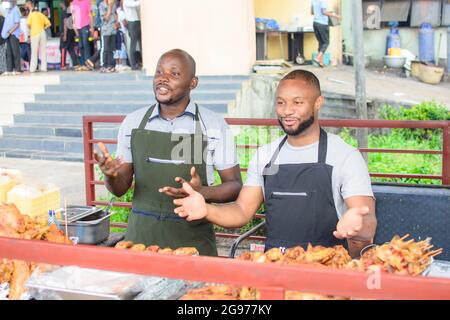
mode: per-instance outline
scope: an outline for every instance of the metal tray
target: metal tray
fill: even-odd
[[[30,291],[37,290],[40,292],[41,296],[46,298],[53,297],[57,297],[63,300],[128,300],[134,298],[131,296],[127,297],[116,294],[111,294],[91,292],[73,289],[68,289],[48,286],[42,285],[33,284],[27,286]]]
[[[102,211],[103,209],[95,207],[85,206],[75,206],[71,205],[73,206],[67,206],[67,222],[70,223],[74,222],[96,213]],[[65,222],[66,210],[63,208],[56,210],[56,218],[60,223],[64,224]]]

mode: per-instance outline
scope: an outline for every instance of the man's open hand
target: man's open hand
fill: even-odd
[[[101,157],[98,152],[94,149],[94,157],[96,161],[104,175],[108,177],[117,177],[119,168],[123,165],[123,162],[121,158],[112,159],[112,158],[107,149],[105,145],[101,142],[100,143],[99,141],[98,146],[102,153]]]
[[[370,240],[371,237],[367,237],[360,232],[363,228],[363,222],[364,218],[370,211],[368,207],[355,207],[348,210],[339,221],[337,225],[336,229],[333,233],[334,236],[339,239],[348,239],[352,238],[360,240]]]
[[[177,215],[184,218],[188,221],[203,219],[207,216],[207,209],[205,200],[203,196],[198,192],[193,189],[189,183],[183,182],[182,188],[186,191],[187,196],[182,199],[175,199],[174,204],[179,206],[173,210]]]
[[[175,181],[181,184],[181,188],[175,188],[167,186],[163,187],[159,189],[159,192],[163,193],[176,199],[184,198],[188,196],[189,195],[187,191],[184,186],[185,183],[191,186],[194,191],[200,191],[201,187],[202,187],[201,183],[201,179],[199,175],[197,173],[195,167],[192,167],[190,172],[191,176],[191,180],[187,183],[183,178],[179,177],[175,177]]]

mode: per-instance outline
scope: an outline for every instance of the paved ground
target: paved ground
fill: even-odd
[[[400,70],[390,69],[386,70],[382,69],[375,69],[366,71],[366,92],[368,99],[375,99],[409,103],[410,104],[416,104],[425,101],[434,100],[446,106],[450,109],[450,82],[446,80],[437,85],[432,85],[424,83],[412,78],[402,78]],[[310,70],[318,76],[324,91],[353,95],[355,94],[355,88],[354,71],[353,67],[344,65],[336,67],[319,68],[312,66],[302,66],[298,68]]]

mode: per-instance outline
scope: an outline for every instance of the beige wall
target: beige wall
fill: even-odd
[[[141,2],[144,66],[148,74],[153,74],[158,59],[162,53],[174,48],[179,48],[187,51],[193,56],[197,63],[197,70],[199,75],[233,75],[248,74],[255,60],[256,48],[253,0],[146,0]]]

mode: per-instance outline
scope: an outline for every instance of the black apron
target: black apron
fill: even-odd
[[[331,179],[333,167],[325,163],[327,151],[327,133],[321,128],[319,142],[317,163],[287,164],[275,165],[274,163],[287,139],[287,136],[282,140],[270,161],[265,167],[263,173],[266,210],[267,239],[265,246],[266,251],[275,247],[286,248],[301,246],[306,248],[308,244],[327,246],[342,245],[346,246],[345,241],[335,238],[332,232],[336,230],[338,219],[333,196]]]
[[[217,255],[215,236],[212,224],[204,220],[188,222],[174,213],[173,198],[157,190],[165,186],[179,187],[178,183],[173,180],[178,176],[188,181],[191,179],[190,170],[195,163],[196,170],[201,179],[202,185],[207,185],[206,163],[203,158],[203,152],[207,147],[207,140],[202,134],[197,105],[194,119],[195,123],[195,134],[175,134],[150,130],[146,130],[145,127],[155,107],[153,105],[147,112],[138,128],[132,130],[131,145],[135,178],[135,188],[133,198],[133,210],[129,217],[126,239],[138,243],[175,249],[181,247],[196,247],[201,255]],[[172,153],[180,144],[180,140],[186,142],[190,153],[185,161],[178,159],[172,159]],[[201,153],[193,151],[201,148]]]

